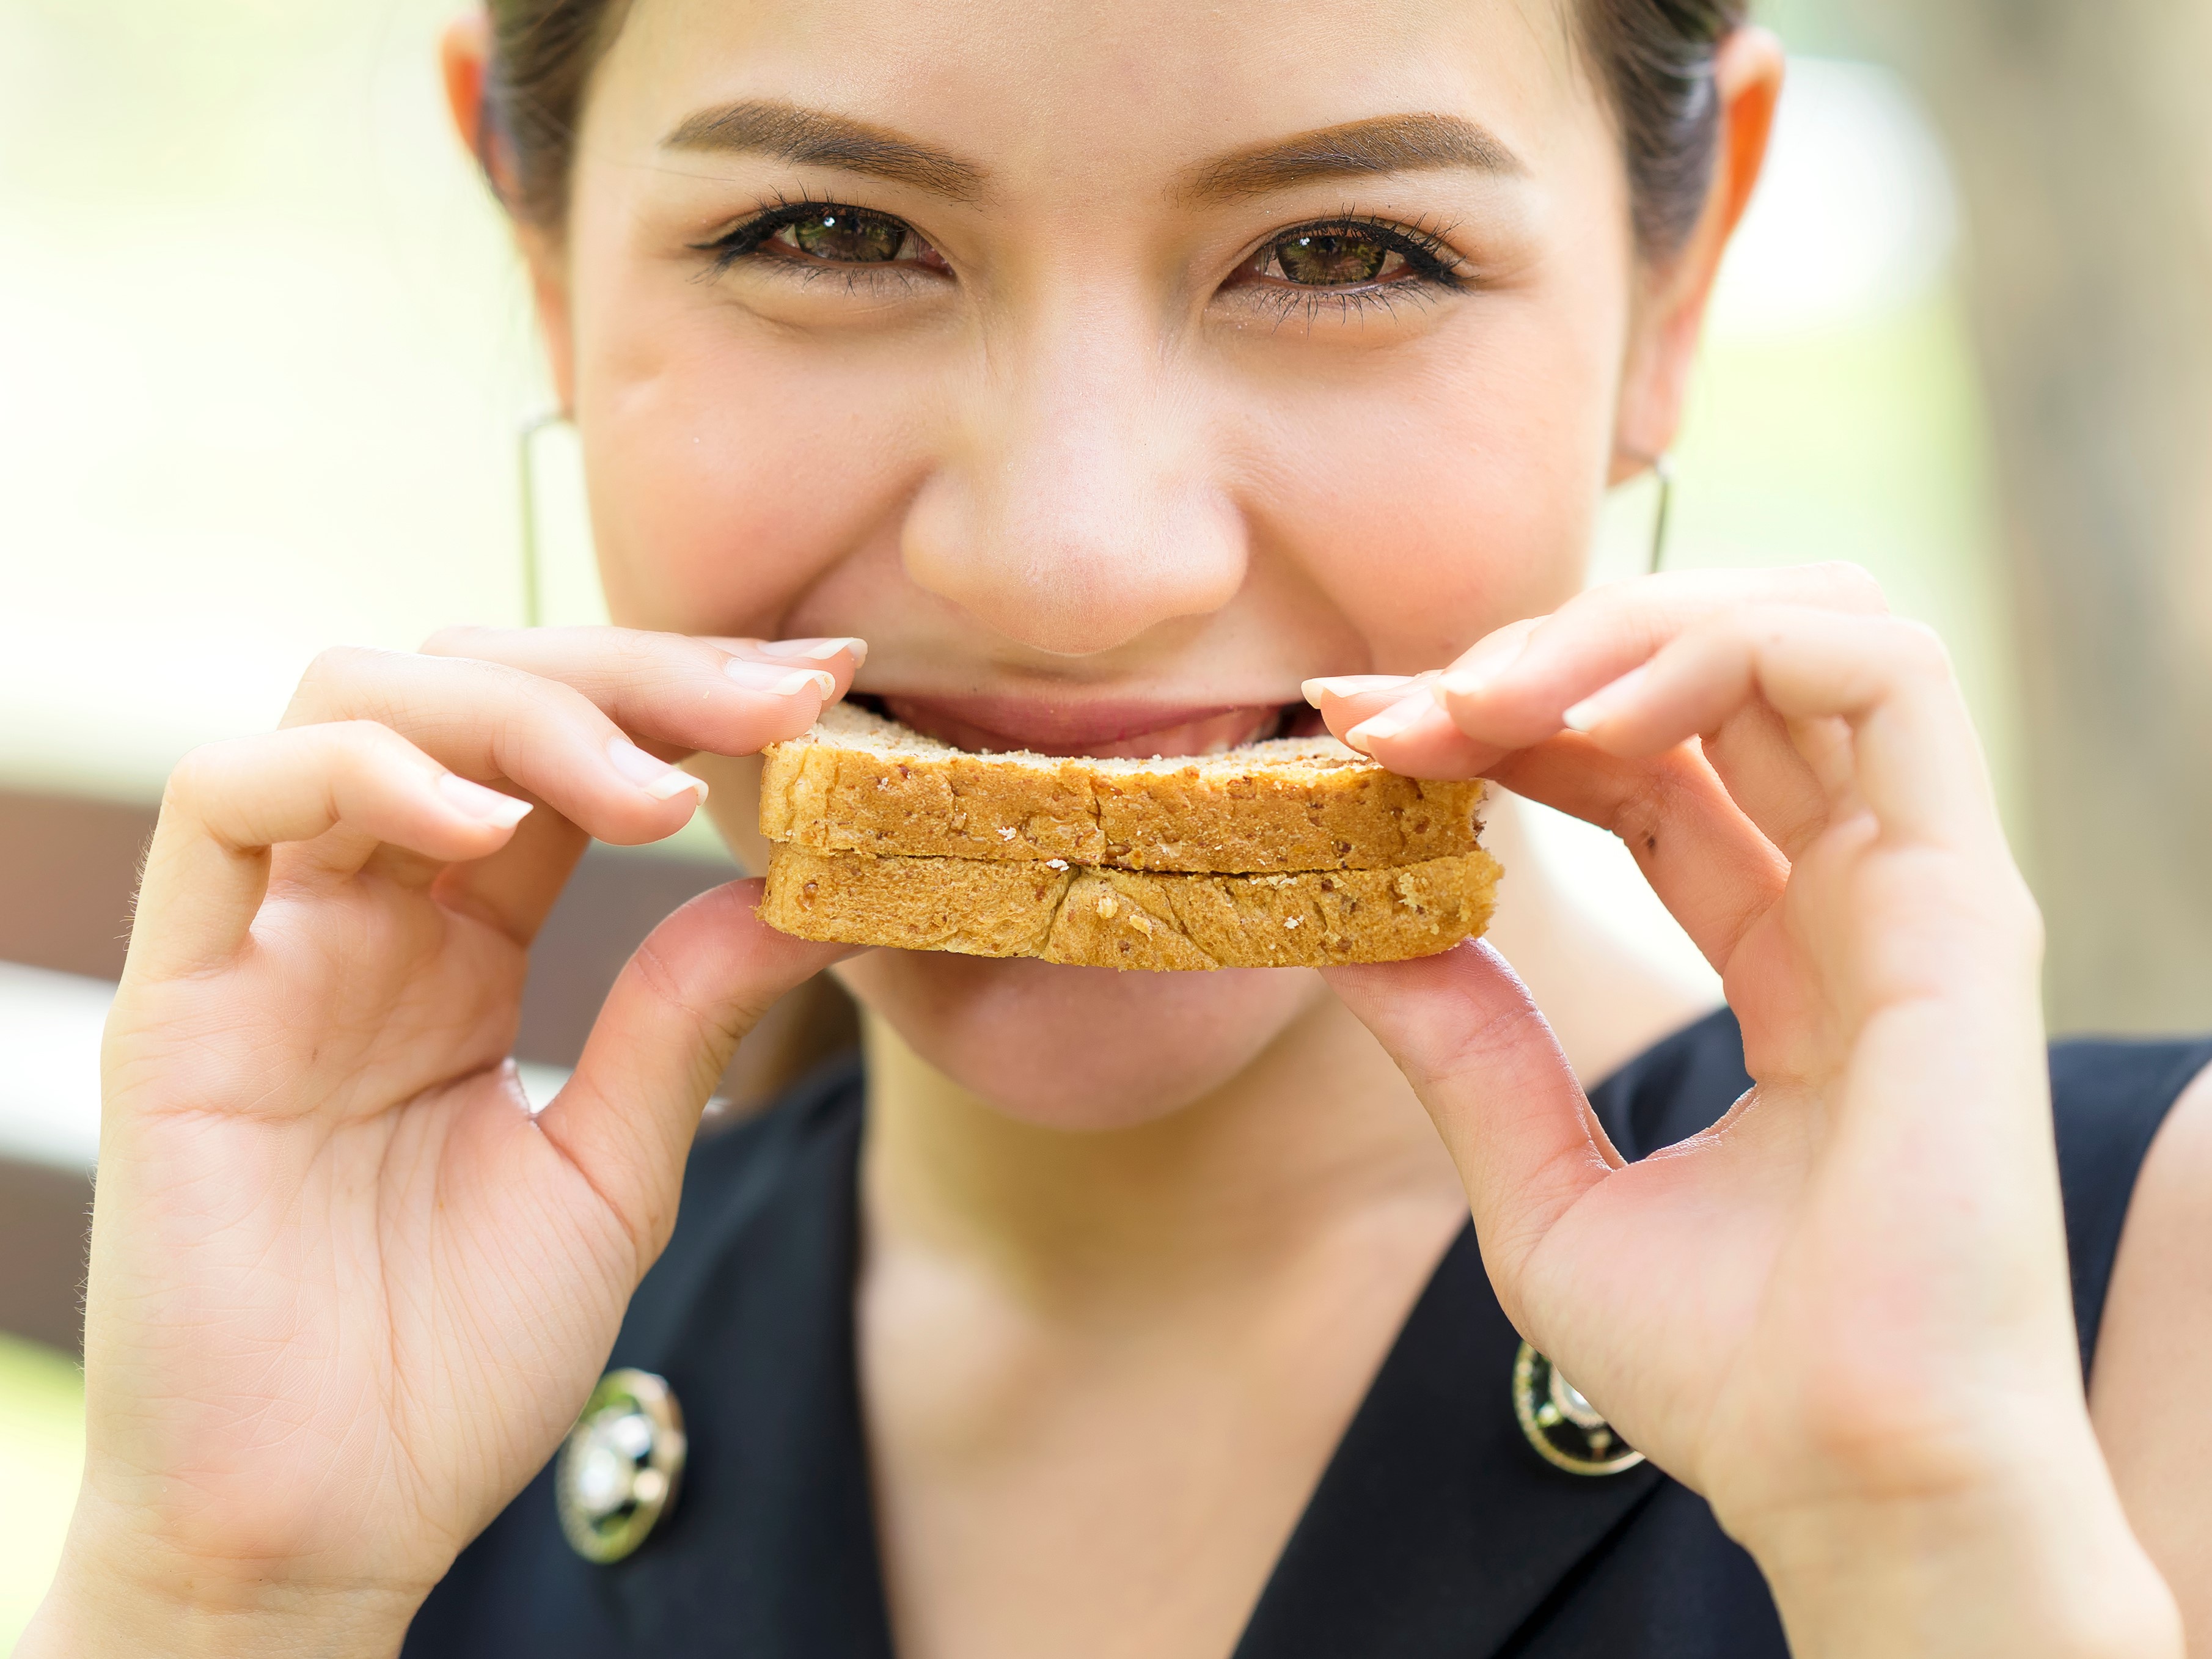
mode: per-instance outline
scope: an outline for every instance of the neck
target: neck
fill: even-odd
[[[1075,1133],[1016,1121],[962,1090],[916,1056],[881,1019],[866,1022],[872,1109],[863,1176],[872,1231],[991,1264],[996,1273],[1060,1302],[1139,1287],[1154,1296],[1175,1285],[1245,1279],[1378,1207],[1464,1216],[1464,1200],[1447,1154],[1405,1080],[1367,1031],[1318,985],[1308,1008],[1254,1064],[1208,1097],[1162,1119],[1124,1129]]]

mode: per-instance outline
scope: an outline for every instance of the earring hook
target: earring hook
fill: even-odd
[[[1652,542],[1647,574],[1656,575],[1663,568],[1670,529],[1674,489],[1677,477],[1676,466],[1671,453],[1664,453],[1650,459],[1650,465],[1659,486]]]
[[[542,587],[538,553],[538,495],[535,461],[536,441],[543,432],[568,420],[567,412],[555,409],[529,418],[520,427],[518,436],[520,495],[520,528],[524,626],[533,629],[544,626]]]

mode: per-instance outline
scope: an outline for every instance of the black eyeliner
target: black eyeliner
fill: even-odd
[[[1298,236],[1352,232],[1368,236],[1400,255],[1419,278],[1451,289],[1465,288],[1468,280],[1460,268],[1462,263],[1440,234],[1427,228],[1347,213],[1295,226],[1273,235],[1257,250],[1261,255]],[[1346,295],[1358,290],[1341,289],[1334,292]]]
[[[704,276],[710,279],[726,272],[737,263],[754,254],[783,229],[821,213],[865,216],[899,225],[907,234],[921,239],[911,225],[896,216],[836,201],[803,195],[791,198],[780,195],[775,202],[731,229],[705,241],[687,245],[690,252],[714,256]],[[840,268],[839,262],[822,261],[825,268]]]

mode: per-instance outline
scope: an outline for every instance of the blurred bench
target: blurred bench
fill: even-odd
[[[0,960],[112,981],[122,969],[138,864],[155,819],[149,808],[71,798],[0,792]],[[517,1043],[517,1058],[544,1066],[573,1066],[605,992],[638,942],[663,917],[690,897],[732,878],[729,866],[711,861],[592,848],[537,940]],[[70,1351],[77,1348],[91,1172],[0,1148],[0,1328]],[[817,982],[780,1003],[744,1044],[723,1079],[710,1125],[736,1121],[827,1054],[857,1041],[857,1023],[847,1000]]]

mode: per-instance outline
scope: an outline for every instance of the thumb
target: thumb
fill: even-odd
[[[799,940],[769,928],[756,916],[763,884],[757,879],[727,884],[694,898],[662,922],[639,947],[611,991],[572,1077],[538,1118],[540,1131],[567,1156],[621,1221],[638,1249],[638,1275],[658,1256],[673,1224],[684,1168],[705,1102],[740,1041],[780,997],[855,950]]]
[[[1547,1024],[1508,963],[1488,944],[1473,940],[1441,954],[1404,963],[1324,969],[1323,976],[1346,1006],[1369,1027],[1407,1078],[1437,1126],[1461,1174],[1487,1269],[1509,1317],[1527,1334],[1518,1289],[1527,1259],[1556,1221],[1586,1193],[1625,1164],[1607,1137]]]

